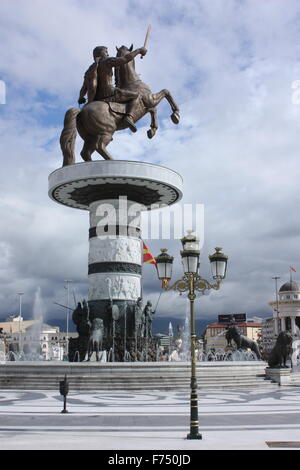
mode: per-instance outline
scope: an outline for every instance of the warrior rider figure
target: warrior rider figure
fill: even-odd
[[[147,54],[147,50],[144,46],[128,53],[122,57],[109,57],[107,47],[103,46],[98,46],[93,51],[94,63],[89,67],[84,76],[84,80],[83,85],[80,91],[78,103],[83,105],[86,101],[85,95],[87,94],[88,103],[95,101],[100,101],[124,103],[127,102],[127,107],[124,119],[126,123],[132,132],[136,132],[137,129],[134,123],[132,112],[138,98],[138,93],[136,92],[118,88],[113,86],[112,81],[114,67],[118,67],[131,61],[139,54],[143,56]]]

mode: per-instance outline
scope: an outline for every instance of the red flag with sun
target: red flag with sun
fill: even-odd
[[[143,263],[152,264],[156,265],[156,262],[154,258],[149,249],[145,243],[144,241],[143,244]]]

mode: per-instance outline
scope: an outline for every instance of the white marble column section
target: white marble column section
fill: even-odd
[[[297,332],[296,331],[296,326],[295,317],[290,317],[291,319],[291,327],[292,335],[295,336],[296,336]]]
[[[279,333],[279,320],[278,318],[274,318],[274,332],[277,337]]]
[[[140,206],[136,202],[128,201],[125,197],[118,200],[109,200],[93,202],[90,206],[90,229],[89,252],[89,301],[113,299],[118,300],[136,301],[141,295],[142,243],[140,235]]]
[[[279,320],[281,320],[281,331],[285,331],[285,318],[283,317]]]

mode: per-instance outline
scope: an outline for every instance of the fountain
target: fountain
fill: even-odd
[[[205,351],[198,350],[197,358],[198,362],[237,361],[258,361],[259,359],[255,353],[255,352],[248,349],[236,349],[232,346],[227,346],[227,339],[225,338],[226,330],[225,330],[213,337],[210,347]],[[176,348],[170,355],[169,360],[178,362],[186,362],[190,361],[190,323],[189,302],[187,301],[186,306],[185,321],[180,338],[175,340]]]
[[[182,344],[182,350],[179,355],[181,361],[189,361],[190,359],[190,315],[189,302],[187,299],[186,305],[185,318],[185,322],[183,331]]]
[[[42,301],[41,289],[42,288],[38,287],[35,293],[33,307],[33,317],[34,323],[30,330],[31,335],[30,336],[30,342],[28,343],[29,353],[30,360],[41,360],[41,344],[40,340],[42,329],[43,323],[43,319],[45,315],[45,309],[43,299]]]
[[[202,353],[201,361],[253,361],[257,361],[258,359],[256,355],[253,351],[243,350],[231,349],[233,350],[225,350],[220,348],[218,349],[209,349],[206,353]]]
[[[41,289],[39,286],[34,295],[33,310],[33,318],[34,322],[33,325],[28,328],[25,335],[21,333],[19,334],[18,345],[18,351],[11,350],[6,353],[1,354],[0,361],[2,362],[11,361],[15,362],[24,361],[39,361],[43,360],[41,352],[41,344],[40,339],[45,311],[45,309],[41,293]]]

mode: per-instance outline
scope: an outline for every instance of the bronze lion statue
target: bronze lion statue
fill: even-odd
[[[268,359],[268,363],[269,367],[274,368],[288,367],[286,364],[287,359],[290,357],[292,350],[292,343],[293,339],[291,333],[285,331],[281,331],[278,336],[275,344],[272,350]]]
[[[227,330],[225,336],[227,342],[231,347],[231,341],[233,340],[236,344],[237,349],[245,350],[249,349],[255,353],[257,357],[257,359],[261,359],[261,354],[258,347],[257,343],[254,341],[241,334],[240,330],[235,326],[230,326]]]

